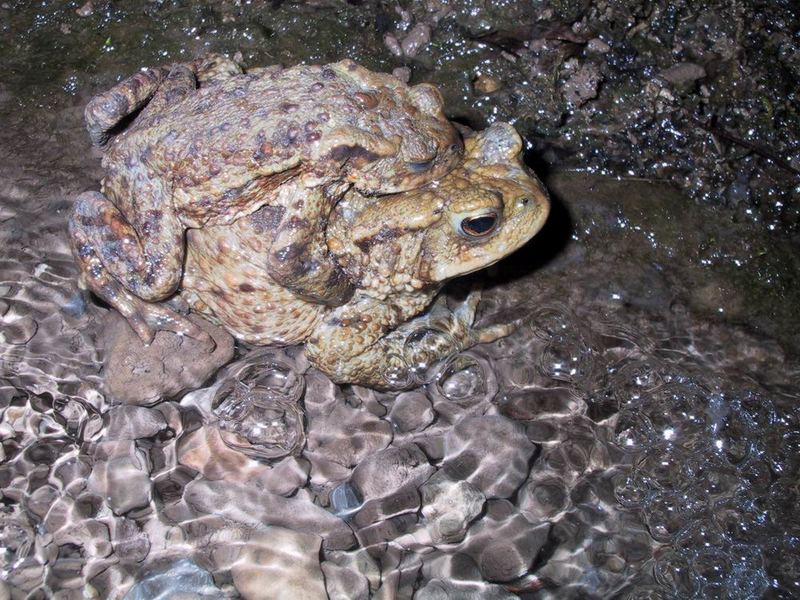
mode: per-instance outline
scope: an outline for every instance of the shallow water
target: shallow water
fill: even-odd
[[[313,7],[276,3],[266,25],[236,2],[210,12],[180,4],[97,3],[87,18],[76,15],[77,4],[3,5],[3,57],[10,76],[0,84],[0,406],[2,421],[0,598],[75,598],[320,598],[792,598],[800,594],[800,515],[797,508],[800,467],[798,247],[790,238],[723,207],[700,207],[663,183],[551,169],[545,176],[556,205],[546,229],[522,251],[478,277],[486,286],[479,319],[489,324],[523,316],[523,327],[506,339],[462,353],[437,366],[418,364],[419,388],[398,395],[335,385],[307,365],[300,349],[245,351],[202,389],[151,407],[119,405],[103,387],[102,309],[79,290],[65,235],[66,214],[76,193],[97,187],[102,171],[83,130],[81,109],[91,94],[138,67],[211,50],[241,51],[255,64],[357,56],[376,69],[397,66],[384,52],[381,27],[332,43],[317,33],[358,24],[366,8],[323,5],[316,20],[307,18]],[[281,32],[299,30],[311,41],[302,54]],[[435,344],[436,332],[419,332],[417,344]],[[411,347],[409,361],[424,354]]]

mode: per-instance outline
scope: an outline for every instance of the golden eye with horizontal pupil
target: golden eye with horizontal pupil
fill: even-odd
[[[461,233],[469,237],[476,238],[484,237],[492,233],[495,229],[498,222],[498,217],[496,213],[491,212],[464,218],[460,223],[459,228]]]

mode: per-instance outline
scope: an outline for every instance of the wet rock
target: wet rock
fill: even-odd
[[[145,532],[141,531],[135,521],[125,518],[120,518],[111,521],[109,525],[112,544],[115,557],[121,561],[133,563],[140,563],[145,560],[150,550],[151,545],[149,537]]]
[[[137,456],[122,456],[109,461],[106,466],[107,485],[106,486],[107,500],[110,507],[116,514],[123,514],[131,510],[148,506],[152,498],[151,483],[144,459]]]
[[[527,477],[529,461],[535,450],[535,446],[529,441],[522,426],[502,416],[481,416],[477,417],[467,417],[459,421],[446,436],[445,441],[446,458],[443,464],[444,471],[451,477],[457,480],[466,480],[484,493],[487,498],[506,498],[512,495]]]
[[[459,542],[463,538],[469,525],[480,513],[485,501],[484,495],[473,486],[465,481],[455,481],[447,476],[443,471],[439,471],[430,478],[420,489],[422,500],[422,513],[427,521],[426,525],[434,544]]]
[[[569,491],[563,478],[547,475],[539,475],[530,479],[521,490],[518,506],[523,513],[531,519],[540,520],[554,520],[560,512],[566,509],[569,504]]]
[[[365,410],[359,410],[342,403],[337,405],[327,415],[311,417],[309,426],[308,450],[306,454],[311,456],[317,455],[346,467],[351,468],[373,454],[388,446],[392,438],[391,425],[386,421]]]
[[[402,433],[422,431],[435,420],[435,414],[431,404],[426,395],[417,391],[412,392],[405,392],[397,396],[388,415],[389,419],[398,431]]]
[[[91,16],[94,12],[94,8],[92,0],[89,0],[75,10],[76,14],[81,17],[86,17]]]
[[[436,469],[429,463],[426,456],[418,446],[412,443],[397,447],[391,447],[376,453],[368,457],[355,468],[352,475],[351,482],[365,500],[390,496],[404,486],[410,484],[417,486],[427,479]]]
[[[112,407],[105,415],[105,423],[104,440],[132,440],[152,437],[167,429],[167,424],[161,412],[147,408],[129,405],[125,406]]]
[[[481,95],[488,95],[494,93],[502,87],[502,83],[495,78],[488,75],[482,74],[475,78],[472,83],[475,93]]]
[[[611,49],[608,43],[607,43],[600,38],[592,38],[587,42],[586,49],[589,53],[590,52],[601,54],[608,53]]]
[[[148,461],[144,453],[137,449],[133,441],[118,441],[99,444],[94,448],[94,467],[88,479],[89,490],[103,498],[114,513],[120,515],[132,510],[148,506],[152,498],[152,492]]]
[[[210,573],[189,559],[181,559],[164,569],[148,574],[132,587],[124,596],[122,600],[176,600],[192,598],[199,600],[222,600],[225,596],[214,584],[213,578]]]
[[[0,546],[4,549],[0,557],[0,569],[6,571],[22,562],[29,554],[33,546],[35,534],[27,518],[22,514],[14,515],[0,512]]]
[[[434,579],[427,582],[414,596],[414,600],[514,600],[519,597],[499,585],[441,580],[442,579]]]
[[[213,427],[204,427],[179,438],[177,449],[177,461],[181,464],[200,472],[206,479],[245,483],[260,487],[272,493],[285,496],[291,495],[300,487],[308,480],[309,464],[304,458],[288,457],[272,465],[267,465],[250,458],[241,452],[231,449],[223,442],[217,429]]]
[[[706,71],[702,66],[695,63],[687,62],[680,62],[664,70],[659,73],[660,77],[679,88],[686,86],[706,77]]]
[[[363,575],[354,570],[327,561],[322,563],[321,567],[325,577],[326,590],[330,600],[368,600],[370,597],[369,582]]]
[[[383,497],[366,500],[353,519],[353,525],[357,528],[365,528],[370,525],[408,514],[416,515],[420,508],[421,500],[416,486],[411,482]]]
[[[480,570],[471,556],[449,548],[445,550],[435,550],[425,555],[423,567],[423,576],[426,580],[441,579],[449,581],[456,580],[481,582]]]
[[[388,50],[395,56],[399,57],[403,55],[403,50],[400,43],[395,35],[391,33],[387,33],[384,37],[384,43]]]
[[[26,505],[27,510],[41,520],[46,514],[55,500],[59,496],[59,492],[52,485],[45,485],[40,487],[30,494],[27,500]]]
[[[500,411],[503,415],[515,420],[521,420],[526,421],[553,414],[567,415],[576,413],[582,409],[585,405],[578,394],[572,388],[562,387],[554,387],[540,388],[517,389],[500,395],[496,402]]]
[[[191,320],[211,335],[216,343],[214,351],[209,353],[194,340],[165,331],[158,332],[150,346],[145,346],[123,318],[114,311],[109,311],[104,326],[102,343],[106,351],[104,374],[106,386],[112,398],[121,403],[149,406],[165,398],[176,396],[187,390],[199,387],[218,369],[233,357],[233,339],[230,334],[195,315],[188,315]]]
[[[598,97],[599,86],[603,79],[598,66],[592,63],[584,63],[575,69],[575,70],[566,80],[561,90],[564,97],[568,104],[573,106],[580,107],[590,100]]]
[[[212,557],[218,569],[230,569],[234,586],[244,600],[260,600],[264,598],[279,600],[312,599],[326,600],[325,582],[320,565],[320,550],[322,539],[317,535],[294,531],[280,527],[268,527],[264,530],[237,532],[231,537],[230,533],[224,530],[212,537]]]
[[[196,480],[187,485],[184,492],[184,499],[191,508],[202,514],[214,514],[248,527],[275,526],[288,528],[300,532],[314,533],[323,536],[327,548],[341,549],[350,547],[354,540],[352,531],[342,520],[301,496],[287,498],[269,493],[259,489],[232,482]]]
[[[392,72],[393,76],[404,83],[408,83],[410,81],[412,73],[411,69],[408,67],[396,67]]]
[[[341,390],[327,377],[319,371],[311,368],[305,377],[306,385],[306,392],[304,398],[304,404],[307,416],[311,417],[328,414],[338,403],[343,402]]]
[[[352,551],[325,551],[325,562],[321,565],[333,565],[359,575],[366,579],[370,591],[374,591],[379,587],[381,580],[381,568],[364,548],[359,548]],[[348,575],[348,579],[352,578]],[[360,587],[359,583],[356,587]]]
[[[427,44],[430,40],[431,34],[431,27],[424,23],[417,23],[403,40],[401,44],[402,50],[405,55],[409,57],[413,57],[417,55],[421,48]]]
[[[177,453],[177,461],[182,464],[202,473],[207,479],[214,480],[227,479],[231,481],[246,482],[257,476],[269,467],[249,458],[243,453],[228,447],[220,437],[219,430],[215,427],[203,427],[184,435],[178,440]]]
[[[416,529],[418,522],[417,514],[405,514],[378,521],[370,525],[361,528],[356,531],[359,544],[367,550],[377,560],[382,561],[386,553],[391,550],[392,546],[386,542],[391,542],[411,533]]]
[[[550,529],[550,524],[530,521],[509,502],[505,500],[492,500],[488,502],[485,516],[470,529],[470,534],[463,544],[463,551],[472,557],[478,565],[483,578],[489,581],[500,582],[510,582],[524,575],[532,565],[547,539]]]

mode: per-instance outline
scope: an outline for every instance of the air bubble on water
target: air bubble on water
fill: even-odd
[[[608,380],[611,393],[617,400],[621,407],[626,406],[633,407],[638,405],[645,393],[657,387],[664,382],[660,372],[663,368],[658,361],[633,360],[624,361],[613,366],[609,375]]]
[[[383,380],[390,389],[405,389],[410,387],[416,383],[413,371],[402,355],[392,352],[387,352],[384,359],[385,367],[381,373]]]
[[[288,402],[294,402],[300,399],[303,393],[305,383],[303,378],[290,366],[282,362],[273,360],[259,365],[253,369],[250,375],[243,378],[242,382],[250,387],[258,388],[261,392]]]
[[[77,76],[73,74],[67,77],[65,82],[63,86],[64,91],[69,94],[73,96],[77,94],[79,87],[79,81]]]
[[[404,359],[416,380],[422,383],[429,383],[435,374],[433,368],[438,362],[446,358],[457,346],[450,333],[437,329],[425,327],[416,330],[409,334],[404,342],[403,353]]]
[[[619,448],[625,452],[639,452],[648,448],[654,444],[658,435],[654,429],[652,424],[647,417],[636,410],[626,410],[619,412],[615,419],[614,436],[613,441]]]
[[[673,591],[681,598],[692,597],[696,589],[695,581],[692,575],[689,559],[682,554],[671,549],[667,546],[655,554],[654,573],[655,579],[665,588]]]
[[[498,384],[494,371],[486,359],[474,352],[465,352],[452,357],[443,364],[433,387],[434,396],[451,401],[457,404],[466,406],[478,403],[482,401],[492,401],[498,390]]]
[[[575,332],[569,332],[552,335],[540,357],[539,364],[542,374],[555,380],[576,384],[586,384],[592,372],[593,364],[592,352],[580,335]]]
[[[578,322],[577,316],[565,305],[553,304],[540,307],[531,313],[529,319],[534,335],[542,340],[547,341],[553,337],[558,335],[562,335],[568,331],[574,329],[574,325]]]
[[[262,364],[250,366],[238,374],[244,377],[243,381],[231,380],[219,387],[212,401],[212,409],[223,441],[231,447],[256,458],[275,459],[300,452],[305,444],[305,433],[302,408],[299,403],[304,387],[304,379],[288,365],[276,360]]]
[[[645,504],[649,504],[649,500],[654,495],[654,490],[649,479],[644,476],[641,472],[633,471],[619,470],[612,476],[613,489],[613,493],[616,500],[622,507],[629,508],[637,508]]]
[[[350,517],[360,510],[364,503],[359,497],[354,487],[349,482],[345,482],[334,488],[330,495],[329,500],[330,507],[333,513],[339,517],[344,519]]]

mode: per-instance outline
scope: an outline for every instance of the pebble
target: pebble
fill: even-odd
[[[302,533],[278,527],[270,527],[251,535],[230,567],[234,585],[244,600],[328,600],[325,589],[325,581],[320,564],[321,537],[310,533]]]
[[[435,544],[448,543],[454,543],[462,540],[470,524],[480,513],[485,502],[485,497],[480,491],[470,484],[464,481],[456,481],[448,477],[443,471],[439,471],[430,478],[420,489],[422,500],[422,513],[426,520],[426,526]]]
[[[486,95],[494,93],[502,87],[502,85],[496,78],[482,74],[473,79],[473,88],[476,94],[482,95]]]
[[[447,434],[445,440],[445,459],[443,465],[445,472],[454,479],[467,481],[482,491],[487,498],[506,498],[511,496],[526,479],[528,471],[528,463],[536,447],[528,440],[522,425],[502,416],[486,415],[475,417],[466,417],[457,422]]]
[[[92,0],[89,0],[82,5],[82,6],[75,10],[76,14],[81,17],[87,17],[92,15],[94,11],[94,6]]]
[[[182,598],[191,598],[199,600],[222,600],[225,596],[214,584],[211,574],[189,559],[181,559],[164,570],[147,575],[126,593],[122,600],[178,600]]]
[[[410,68],[405,66],[395,68],[392,72],[393,76],[404,83],[408,83],[411,78],[412,72]]]
[[[431,30],[430,26],[424,23],[417,23],[403,40],[401,44],[403,54],[409,57],[415,57],[423,46],[429,42],[431,37]]]
[[[165,331],[159,331],[150,345],[145,346],[123,318],[114,311],[109,311],[103,332],[103,345],[106,351],[104,370],[105,383],[112,399],[120,403],[150,406],[165,398],[176,396],[187,390],[199,387],[218,369],[233,358],[233,337],[222,329],[197,316],[189,315],[190,319],[210,334],[216,343],[216,348],[210,353],[194,340]]]
[[[429,463],[427,457],[416,444],[411,443],[397,447],[391,447],[371,455],[357,465],[352,474],[351,482],[365,501],[390,496],[408,483],[418,485],[425,481],[436,469]]]
[[[397,430],[402,433],[413,432],[418,432],[423,430],[435,420],[435,413],[430,401],[425,394],[418,391],[413,392],[406,392],[399,394],[392,405],[389,415],[389,419]]]
[[[672,84],[680,87],[684,85],[690,84],[700,79],[705,78],[707,74],[705,69],[701,66],[695,63],[687,62],[678,63],[659,73],[660,77]]]

